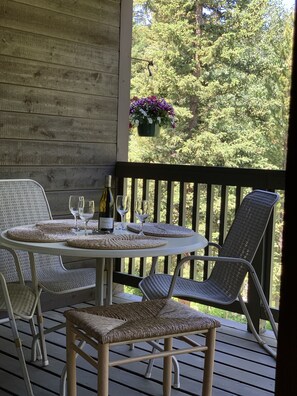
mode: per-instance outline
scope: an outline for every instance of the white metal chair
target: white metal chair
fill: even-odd
[[[17,353],[19,359],[27,393],[28,396],[33,396],[33,392],[28,372],[22,347],[22,343],[19,335],[16,323],[16,319],[24,319],[29,321],[33,335],[36,334],[33,318],[39,299],[41,290],[35,290],[25,284],[21,273],[19,273],[19,282],[7,283],[5,278],[5,274],[0,271],[0,311],[5,311],[8,316],[0,319],[0,324],[10,322],[10,324]],[[18,264],[17,255],[12,251],[7,250],[15,259],[17,266]],[[42,345],[44,348],[44,340],[42,340]]]
[[[52,215],[45,192],[41,185],[35,181],[30,179],[13,179],[9,180],[0,180],[0,231],[22,225],[34,224],[38,222],[52,219]],[[95,287],[95,268],[86,268],[69,270],[64,267],[61,257],[46,255],[34,254],[36,273],[40,289],[56,294],[63,294]],[[18,278],[17,271],[10,253],[4,250],[0,250],[0,271],[5,271],[5,278],[7,282],[15,282]],[[25,282],[32,282],[31,274],[30,261],[26,252],[17,252]],[[36,350],[35,345],[38,337],[34,335],[34,340],[32,348],[32,361],[36,360]],[[62,324],[45,330],[44,334],[54,331],[66,325]],[[42,360],[44,365],[48,365],[46,350]],[[42,320],[40,304],[40,299],[38,305],[40,311],[40,315],[38,315],[39,325]]]
[[[245,196],[237,212],[222,247],[214,243],[209,244],[218,248],[218,256],[200,256],[192,255],[184,257],[176,266],[173,276],[166,274],[151,274],[140,282],[139,287],[147,300],[155,299],[177,297],[196,302],[215,303],[224,306],[232,303],[238,299],[248,322],[250,328],[260,345],[264,348],[275,358],[277,354],[266,343],[257,332],[253,324],[246,305],[241,295],[241,291],[247,273],[251,277],[272,327],[274,333],[277,339],[277,327],[271,311],[252,263],[264,234],[274,206],[279,199],[279,194],[261,190],[255,190]],[[197,260],[215,263],[210,275],[206,280],[201,282],[184,278],[179,276],[181,268],[186,262]],[[147,372],[147,376],[151,376],[152,360]]]

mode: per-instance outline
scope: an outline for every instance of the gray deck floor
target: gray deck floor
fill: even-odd
[[[275,368],[275,362],[273,358],[266,354],[256,342],[251,334],[247,333],[244,326],[234,322],[221,320],[222,326],[217,333],[213,392],[213,396],[239,395],[244,396],[274,396]],[[146,366],[146,362],[134,363],[123,366],[115,367],[110,369],[110,396],[131,396],[148,395],[153,396],[162,395],[162,360],[157,359],[151,380],[143,377]],[[48,367],[41,367],[37,364],[28,363],[28,367],[35,394],[35,396],[48,396],[59,395],[59,385],[60,375],[65,363],[65,329],[46,335],[48,352],[50,363]],[[11,340],[11,333],[9,325],[0,325],[0,396],[13,395],[22,396],[26,395],[14,346]],[[202,355],[179,355],[181,375],[181,389],[172,389],[172,396],[201,395],[201,387],[203,360]],[[96,374],[93,368],[86,362],[78,358],[78,396],[96,395]],[[130,350],[128,346],[121,346],[113,349],[113,356],[129,356],[136,355],[149,348],[146,343],[136,344],[134,350]],[[31,339],[29,327],[26,322],[17,322],[23,342],[26,359],[30,361],[30,343]],[[50,327],[64,321],[63,309],[45,312],[45,327]],[[122,295],[114,299],[116,303],[127,302]],[[275,346],[275,341],[272,337],[268,337],[270,345]]]

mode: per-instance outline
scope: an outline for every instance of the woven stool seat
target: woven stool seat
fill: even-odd
[[[128,342],[135,339],[154,338],[172,335],[187,332],[193,332],[212,328],[220,326],[218,321],[184,305],[176,302],[172,300],[161,299],[157,300],[114,305],[107,307],[96,307],[66,311],[64,315],[68,319],[82,330],[102,344],[120,342]]]
[[[171,365],[172,356],[197,351],[205,352],[205,365],[202,396],[210,396],[211,394],[214,353],[215,329],[221,325],[218,321],[187,306],[169,299],[162,299],[115,305],[104,307],[95,307],[69,310],[65,312],[67,333],[67,359],[68,381],[68,394],[76,396],[75,353],[78,353],[98,369],[98,396],[108,396],[108,367],[138,361],[152,359],[158,357],[164,357],[163,389],[163,395],[170,395],[171,387]],[[139,357],[128,358],[115,362],[109,362],[109,347],[114,345],[134,343],[161,339],[164,338],[164,352],[149,354]],[[85,341],[98,350],[98,361],[94,360],[75,344],[76,339]],[[206,337],[205,345],[199,345],[185,336],[197,333],[205,333]],[[188,348],[175,350],[172,349],[172,337],[178,337],[189,344]]]

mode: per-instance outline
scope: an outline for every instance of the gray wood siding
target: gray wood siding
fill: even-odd
[[[120,0],[51,0],[0,0],[0,178],[31,178],[39,182],[45,188],[54,217],[69,217],[68,206],[68,196],[72,193],[79,193],[98,200],[102,190],[105,175],[113,172],[116,161],[120,31]]]
[[[103,188],[105,175],[113,173],[117,154],[117,127],[119,84],[120,19],[121,5],[120,0],[20,0],[0,0],[0,178],[30,178],[39,182],[45,189],[54,218],[71,217],[68,208],[68,199],[70,194],[82,194],[98,202]],[[67,267],[76,267],[80,264],[74,259],[66,258]]]

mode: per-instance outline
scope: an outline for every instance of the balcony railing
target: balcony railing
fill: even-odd
[[[152,204],[151,222],[165,222],[189,227],[205,236],[208,240],[222,244],[234,217],[235,212],[244,196],[253,189],[261,189],[280,192],[281,199],[276,208],[269,224],[265,235],[253,263],[267,298],[271,305],[276,320],[278,320],[279,281],[281,252],[283,203],[284,197],[285,171],[271,170],[207,167],[184,165],[178,165],[118,162],[116,166],[117,193],[127,192],[131,197],[131,210],[127,221],[135,221],[134,214],[134,203],[136,196],[151,200]],[[115,281],[136,288],[141,278],[148,274],[151,264],[151,260],[141,259],[131,259],[117,262],[116,266]],[[266,317],[260,305],[257,294],[252,284],[247,280],[244,290],[244,294],[254,322],[258,329],[261,325],[261,320]],[[211,264],[193,263],[184,269],[183,275],[193,279],[202,280],[206,279],[211,269]],[[171,273],[175,263],[180,257],[166,257],[158,259],[158,272]],[[225,308],[231,312],[242,313],[238,302]],[[207,247],[204,254],[212,254]]]

